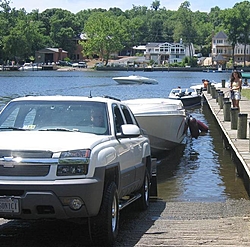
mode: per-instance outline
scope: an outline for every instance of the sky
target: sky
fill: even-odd
[[[123,11],[132,9],[134,5],[135,6],[145,6],[149,8],[155,0],[92,0],[42,0],[38,1],[32,0],[11,0],[10,7],[18,10],[24,8],[28,13],[33,10],[38,9],[40,13],[47,9],[54,8],[59,8],[67,10],[73,13],[77,13],[81,10],[84,10],[98,8],[107,9],[115,7],[119,8]],[[236,3],[243,2],[243,0],[239,1],[235,0],[220,0],[222,1],[214,0],[189,0],[190,4],[190,9],[193,11],[210,12],[211,8],[217,6],[221,9],[232,8]],[[160,0],[160,8],[164,7],[168,10],[178,10],[179,6],[186,0]]]

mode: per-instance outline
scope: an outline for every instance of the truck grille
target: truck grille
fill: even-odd
[[[42,159],[48,158],[52,158],[53,153],[49,151],[32,151],[34,150],[30,151],[12,150],[0,150],[0,158],[3,157],[14,157],[31,158],[44,158]]]
[[[0,176],[40,176],[44,176],[48,175],[50,167],[50,165],[16,165],[12,167],[5,167],[2,165],[0,165]]]

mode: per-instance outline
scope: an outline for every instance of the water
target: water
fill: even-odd
[[[211,81],[219,82],[223,79],[228,80],[230,75],[226,73],[182,72],[129,72],[125,71],[121,72],[117,71],[108,72],[98,71],[19,71],[11,72],[5,71],[0,73],[0,81],[1,85],[0,96],[0,107],[2,107],[12,98],[28,95],[67,95],[100,96],[107,95],[118,98],[122,100],[137,98],[167,97],[171,89],[178,86],[184,87],[188,87],[192,85],[200,84],[203,78],[207,79]],[[248,198],[242,180],[235,175],[235,167],[230,157],[230,153],[224,149],[219,129],[214,120],[207,106],[187,110],[189,114],[209,126],[209,132],[197,139],[187,136],[185,144],[181,146],[174,152],[166,153],[158,163],[158,196],[164,200],[169,201],[223,201],[229,198],[237,199],[242,198]],[[127,76],[133,74],[140,75],[156,79],[159,83],[156,85],[119,85],[111,78],[118,76]]]

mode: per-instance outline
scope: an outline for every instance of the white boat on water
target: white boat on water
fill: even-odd
[[[137,75],[129,75],[131,76],[117,77],[116,77],[111,78],[117,82],[117,83],[122,84],[158,84],[157,80],[150,78],[145,77]]]
[[[39,64],[28,63],[24,63],[18,70],[23,71],[31,71],[42,70],[42,66],[37,65]]]
[[[202,96],[196,89],[192,88],[175,88],[171,90],[169,94],[169,99],[180,100],[183,104],[184,107],[188,107],[197,106],[201,104]]]
[[[185,110],[181,101],[174,100],[162,98],[144,98],[142,99],[136,99],[128,100],[124,101],[130,108],[135,116],[141,127],[147,131],[150,141],[152,153],[154,156],[163,151],[170,150],[182,143],[186,135],[186,132],[188,127],[186,119],[186,115]]]

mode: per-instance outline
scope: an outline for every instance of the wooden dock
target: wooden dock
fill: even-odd
[[[221,110],[220,100],[218,100],[218,94],[214,99],[214,96],[210,90],[203,92],[206,100],[209,106],[223,133],[224,139],[225,148],[230,149],[232,158],[236,165],[237,171],[239,176],[243,179],[245,187],[250,196],[250,150],[249,131],[250,109],[250,100],[244,97],[240,101],[240,113],[236,116],[238,116],[238,122],[239,124],[239,119],[240,115],[244,115],[247,122],[245,126],[246,128],[246,134],[245,138],[237,138],[243,136],[238,133],[238,129],[242,125],[238,125],[236,130],[234,127],[232,130],[232,121],[234,121],[231,114],[233,107],[229,103],[230,111],[230,117],[229,121],[225,116],[226,112],[224,106],[225,108],[225,104]],[[220,91],[224,93],[224,98],[230,98],[230,92],[228,88],[219,88]]]

